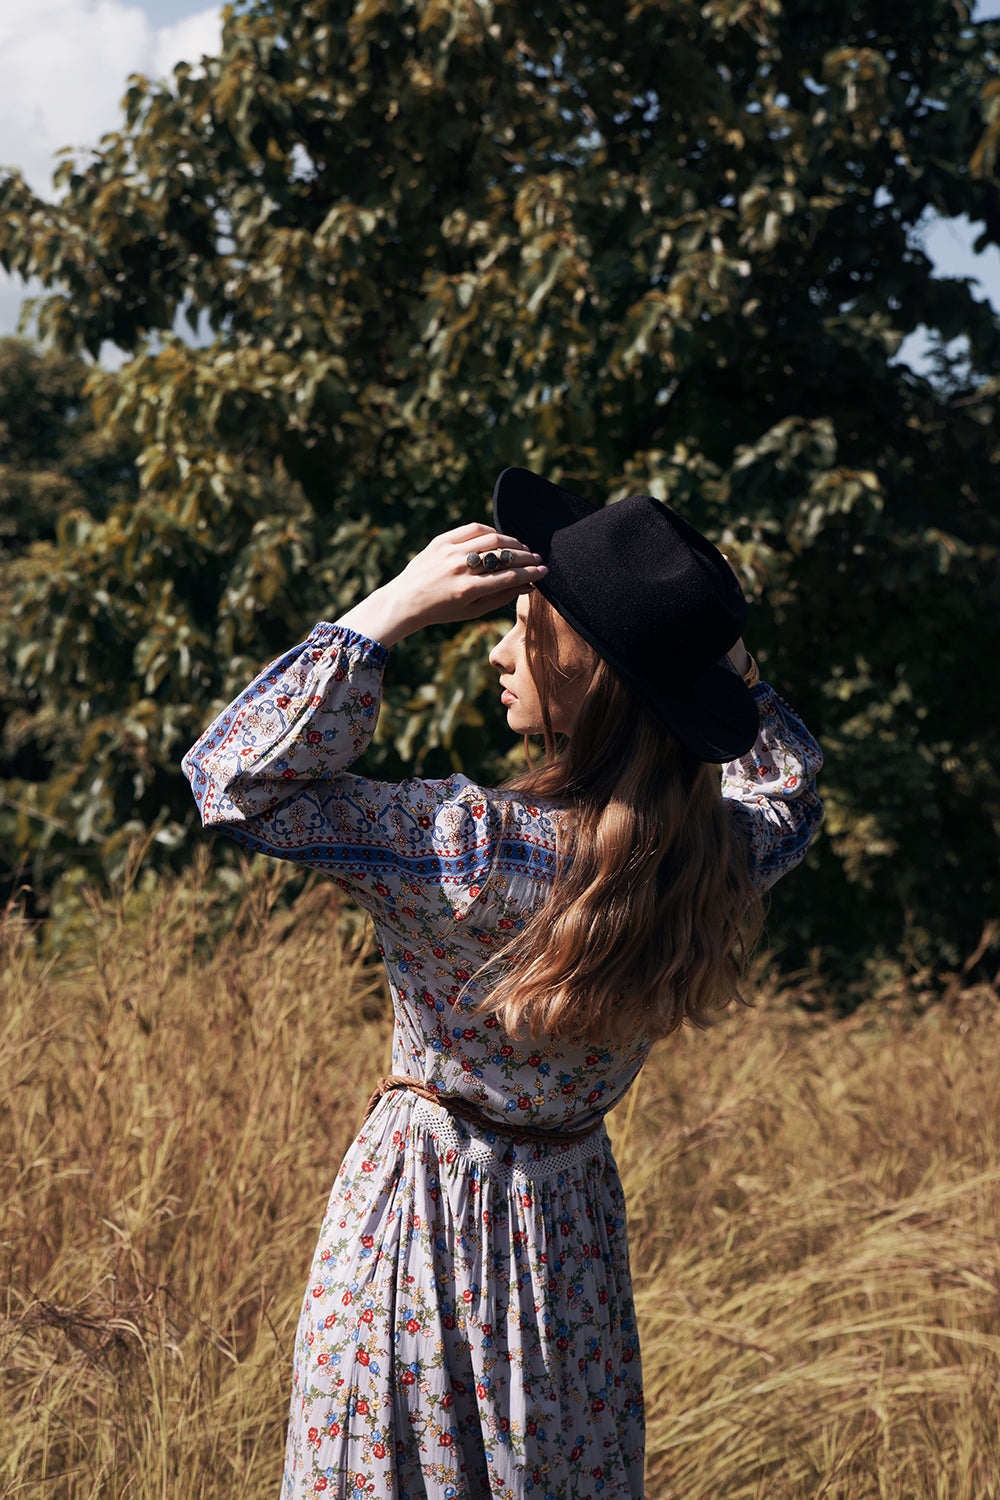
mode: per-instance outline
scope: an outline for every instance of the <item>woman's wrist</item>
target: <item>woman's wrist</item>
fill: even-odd
[[[753,666],[753,659],[744,644],[742,637],[728,653],[729,659],[738,675],[745,677]]]
[[[382,645],[388,649],[418,628],[420,622],[411,618],[411,612],[405,600],[391,583],[378,588],[338,618],[335,623]]]

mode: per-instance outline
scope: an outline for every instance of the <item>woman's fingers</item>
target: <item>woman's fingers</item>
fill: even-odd
[[[523,568],[512,568],[482,580],[480,587],[466,594],[463,601],[463,613],[466,618],[474,618],[509,605],[520,595],[529,591],[532,586],[543,578],[547,572],[545,566],[533,566]]]
[[[465,554],[465,563],[471,572],[490,574],[500,571],[506,573],[513,569],[537,566],[541,563],[541,555],[529,551],[516,544],[509,546],[502,546],[493,548],[479,547]],[[514,539],[502,539],[512,543]]]
[[[509,550],[515,552],[523,552],[532,557],[536,556],[519,538],[503,534],[481,522],[472,522],[441,534],[437,539],[439,543],[460,545],[471,544],[468,549],[480,552]]]

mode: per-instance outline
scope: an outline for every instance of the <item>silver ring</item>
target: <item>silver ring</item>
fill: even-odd
[[[471,570],[475,570],[481,567],[483,559],[480,553],[476,552],[470,552],[466,558],[466,565]]]

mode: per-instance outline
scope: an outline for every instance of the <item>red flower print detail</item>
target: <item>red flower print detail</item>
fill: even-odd
[[[366,1161],[362,1162],[362,1170],[365,1172],[372,1172],[374,1169],[374,1163]]]
[[[464,1289],[462,1294],[463,1300],[467,1303],[471,1302],[473,1294],[469,1288]]]
[[[601,1091],[598,1089],[593,1089],[588,1096],[588,1102],[593,1103],[599,1101]]]
[[[539,1066],[541,1059],[539,1054],[533,1053],[527,1060],[529,1065],[533,1067]]]
[[[350,1305],[353,1299],[352,1293],[348,1290],[343,1293],[342,1298],[342,1302],[344,1306]]]
[[[340,1434],[340,1424],[337,1422],[332,1422],[328,1430],[329,1436],[335,1438]]]
[[[415,1379],[414,1373],[408,1369],[401,1372],[401,1380],[404,1385],[410,1385],[414,1383]]]
[[[385,1457],[386,1450],[384,1446],[380,1441],[373,1446],[373,1454],[377,1459],[381,1459]]]
[[[474,1028],[467,1028],[463,1030],[462,1035],[464,1040],[474,1040],[476,1037],[476,1032]]]
[[[510,919],[504,918],[498,919],[497,925],[500,929],[507,930],[513,930],[514,924]]]
[[[373,1313],[372,1309],[366,1309],[361,1313],[360,1321],[370,1324],[373,1320]]]
[[[481,888],[479,885],[474,885],[470,887],[469,892],[470,897],[475,898],[480,894]]]
[[[339,682],[345,680],[346,676],[346,670],[342,667],[338,667],[333,674],[333,680]]]
[[[431,820],[429,816],[425,815],[420,815],[417,820],[419,828],[420,827],[425,830],[431,827]]]
[[[380,896],[385,897],[389,896],[389,888],[380,883],[376,883],[375,887],[376,891]]]
[[[328,1329],[334,1326],[336,1322],[336,1315],[332,1313],[326,1317],[324,1324],[324,1328]]]
[[[403,907],[402,910],[404,915],[414,920],[416,919],[416,914],[412,908],[408,907]]]
[[[503,1044],[500,1049],[500,1055],[505,1058],[511,1056],[513,1052],[513,1048],[508,1044]]]
[[[477,941],[484,946],[490,946],[492,943],[492,938],[490,934],[486,933],[481,933],[477,935]]]
[[[364,1366],[368,1366],[370,1357],[367,1351],[363,1350],[359,1350],[358,1355],[358,1362]]]
[[[498,1426],[501,1432],[508,1432],[510,1426],[509,1419],[503,1417],[498,1420]]]
[[[434,956],[439,959],[443,958],[445,956],[443,948],[439,947],[435,947],[431,950]]]
[[[588,1055],[585,1060],[587,1066],[595,1066],[599,1061],[599,1057],[596,1055]]]
[[[403,952],[403,956],[404,960],[408,962],[412,962],[414,958],[413,954],[410,950],[406,949]]]
[[[574,1093],[576,1089],[576,1085],[573,1083],[569,1083],[562,1086],[562,1094],[567,1095]]]
[[[599,1479],[603,1477],[603,1472],[600,1466],[595,1466],[592,1470],[592,1477],[595,1479]]]
[[[443,1324],[446,1329],[453,1330],[456,1326],[456,1321],[453,1315],[448,1314],[443,1317]]]
[[[527,1110],[530,1106],[530,1099],[526,1096],[519,1096],[517,1103],[517,1107],[522,1110]]]
[[[288,708],[291,699],[286,695],[280,695],[275,701],[278,708],[283,710]]]
[[[362,1236],[362,1245],[366,1248],[371,1248],[373,1245],[373,1236],[369,1235]]]
[[[321,1298],[324,1293],[324,1289],[321,1285],[313,1288],[312,1294],[314,1298]]]
[[[499,1023],[497,1017],[486,1017],[483,1024],[486,1028],[493,1029],[497,1027]]]
[[[314,1341],[314,1334],[310,1331],[307,1335],[306,1342],[311,1347]]]
[[[606,1305],[608,1298],[607,1290],[602,1288],[598,1294],[598,1300],[601,1305]]]
[[[634,1356],[634,1352],[631,1348],[627,1348],[622,1355],[622,1362],[627,1363],[631,1362]]]
[[[790,775],[784,782],[785,788],[792,789],[798,785],[798,777],[794,775]]]
[[[537,1423],[533,1421],[529,1421],[527,1424],[527,1431],[529,1435],[533,1436],[537,1434]]]
[[[324,1352],[317,1357],[317,1365],[324,1366],[329,1363],[330,1356]]]
[[[574,1446],[570,1453],[571,1461],[576,1461],[582,1454],[583,1449],[579,1446]]]
[[[592,1403],[592,1410],[596,1412],[602,1412],[605,1408],[605,1403],[603,1399],[598,1397]],[[600,1472],[596,1470],[595,1477],[600,1477]]]
[[[454,1441],[450,1433],[443,1433],[439,1439],[440,1444],[446,1447],[450,1447]]]
[[[331,1258],[332,1253],[329,1249],[325,1249],[322,1253],[320,1259],[325,1262]]]
[[[325,1491],[329,1485],[326,1476],[320,1476],[316,1481],[314,1487],[314,1491],[318,1492]]]
[[[282,774],[284,779],[295,779],[297,774],[295,770],[291,768],[287,768]]]
[[[359,700],[363,707],[372,707],[374,700],[370,693],[364,693]]]
[[[313,1427],[308,1430],[308,1441],[312,1444],[318,1446],[320,1439],[318,1429]]]
[[[413,1318],[407,1319],[406,1326],[408,1332],[412,1334],[418,1332],[420,1326],[418,1321]]]
[[[309,744],[317,744],[321,742],[322,738],[322,734],[318,731],[309,731],[306,737]]]
[[[565,1336],[561,1336],[556,1341],[556,1345],[560,1352],[565,1352],[568,1348],[568,1340]],[[579,1456],[578,1452],[575,1456]]]
[[[369,1410],[368,1402],[364,1399],[360,1399],[357,1403],[357,1412],[363,1415],[367,1415]]]
[[[469,979],[469,971],[460,968],[455,971],[456,978],[463,983]]]

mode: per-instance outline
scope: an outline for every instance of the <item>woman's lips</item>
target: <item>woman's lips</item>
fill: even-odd
[[[501,704],[508,705],[516,701],[516,696],[507,689],[504,689],[501,694]]]

